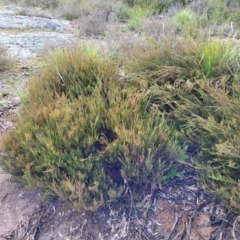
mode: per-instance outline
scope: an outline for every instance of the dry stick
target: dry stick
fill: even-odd
[[[144,233],[146,238],[148,239],[152,239],[152,237],[149,233],[146,228],[145,229],[147,215],[149,210],[149,206],[148,205],[146,212],[144,219],[143,218],[144,222],[142,226],[141,225],[142,230]]]
[[[186,229],[187,234],[189,237],[190,240],[191,238],[190,234],[191,234],[192,220],[194,217],[196,213],[196,211],[194,211],[194,212],[190,218],[189,219],[189,223]]]
[[[233,239],[236,240],[237,240],[235,232],[236,224],[240,217],[239,215],[234,221],[232,229],[231,233],[232,232]],[[239,230],[238,229],[238,231],[239,231]]]
[[[219,234],[220,238],[219,240],[222,240],[223,232],[222,232]]]
[[[205,240],[208,240],[203,236],[202,236],[194,225],[193,226],[194,229],[200,237]]]
[[[144,214],[143,215],[142,220],[143,218],[143,226],[145,226],[146,225],[147,215],[149,211],[150,206],[150,202],[152,195],[151,193],[150,195],[148,195],[144,198],[143,202],[146,202],[147,204],[147,208]],[[149,197],[149,200],[146,201],[147,197]]]
[[[190,234],[190,229],[192,221],[192,220],[197,212],[198,212],[196,209],[190,218],[189,223],[190,221],[190,225],[189,226],[185,226],[181,231],[181,232],[178,233],[173,240],[176,240],[178,236],[180,236],[186,229],[186,232],[190,239],[191,239]],[[200,204],[199,205],[197,208],[198,209],[202,207],[202,206],[206,204],[206,202],[204,202]],[[203,237],[196,229],[194,226],[193,224],[193,226],[194,228],[198,234],[202,237]],[[169,240],[170,236],[169,236],[168,240]]]
[[[186,227],[180,231],[175,237],[173,240],[176,240],[178,236],[180,236],[186,229]]]
[[[210,226],[217,225],[223,222],[223,220],[221,219],[217,219],[217,220],[209,222],[203,223],[198,225],[198,227],[206,227]]]
[[[178,213],[175,212],[175,221],[172,228],[171,229],[170,233],[167,239],[167,240],[171,240],[170,239],[174,231],[179,219],[179,217]]]
[[[133,207],[133,199],[131,190],[126,179],[124,179],[124,182],[127,187],[128,192],[129,190],[130,196],[130,201],[131,201],[130,205],[130,209],[128,218],[127,227],[127,238],[129,234],[129,229],[131,218],[132,211]]]
[[[222,221],[221,224],[221,226],[217,229],[216,234],[217,234],[215,238],[218,236],[219,236],[219,240],[222,240],[223,232],[223,227],[226,227],[222,225],[225,225],[223,224],[227,225],[226,224],[226,222]]]
[[[131,202],[129,214],[128,218],[127,229],[127,237],[129,234],[129,227],[131,219],[132,211],[134,206],[133,205],[133,199],[131,190],[126,179],[124,179],[124,182],[127,187],[128,192],[129,190]],[[141,240],[141,233],[143,232],[145,236],[148,240],[151,240],[152,238],[149,234],[147,230],[142,226],[140,228],[141,232],[140,230],[140,239],[138,240]],[[136,209],[135,212],[135,217],[137,221],[138,219],[138,223],[139,225],[139,220],[136,214]]]
[[[60,73],[59,72],[57,66],[56,69],[57,73],[61,80],[62,86],[66,85],[65,84],[64,80]]]
[[[219,218],[218,220],[225,222],[231,226],[233,227],[234,225],[232,223],[225,219]],[[215,217],[218,218],[218,216],[212,213],[210,213],[202,211],[198,211],[198,213],[202,213],[205,214],[210,215],[210,214]],[[236,231],[240,233],[240,230],[239,229],[235,229]],[[210,222],[209,225],[212,225],[210,223],[212,222]],[[216,221],[213,222],[216,223]]]
[[[153,238],[149,233],[145,227],[141,227],[142,232],[143,232],[145,237],[149,240],[153,240]]]
[[[133,200],[132,193],[130,188],[126,179],[124,179],[124,182],[127,187],[127,192],[128,190],[130,194],[130,198],[131,202],[129,214],[128,218],[127,229],[127,238],[129,234],[129,229],[131,218],[133,207],[133,203],[134,205]],[[135,212],[135,216],[137,220],[138,219],[136,214],[136,210]],[[140,236],[140,240],[141,240],[141,235]],[[141,234],[141,232],[139,233]]]

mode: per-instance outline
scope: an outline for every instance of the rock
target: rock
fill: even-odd
[[[0,43],[8,47],[8,50],[11,56],[16,56],[19,58],[32,58],[37,56],[37,51],[44,49],[46,47],[50,46],[54,46],[58,47],[66,44],[71,43],[74,38],[75,37],[71,34],[66,34],[55,32],[26,32],[17,34],[4,33],[0,33]]]
[[[52,19],[41,17],[37,17],[21,15],[14,15],[12,11],[4,9],[0,9],[0,29],[23,29],[27,28],[38,29],[48,29],[54,31],[65,31],[69,30],[71,26],[70,21],[58,19]]]

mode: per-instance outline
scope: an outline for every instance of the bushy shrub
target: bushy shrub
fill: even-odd
[[[97,11],[94,12],[92,12],[91,15],[86,16],[80,19],[79,26],[81,34],[82,33],[89,35],[104,35],[107,28],[107,22],[104,15],[106,14],[102,14]]]
[[[216,27],[220,25],[232,22],[234,27],[236,26],[239,27],[240,25],[239,18],[238,18],[240,10],[238,1],[213,0],[208,1],[206,0],[200,0],[198,1],[194,1],[189,4],[189,8],[191,8],[200,26],[205,28],[210,26],[214,24],[215,26]]]
[[[145,96],[145,102],[150,109],[154,108],[165,114],[168,125],[175,129],[171,132],[177,135],[181,144],[186,146],[188,154],[203,180],[203,185],[221,194],[228,203],[229,208],[240,208],[239,193],[240,191],[239,184],[240,168],[239,166],[240,117],[239,58],[240,46],[235,40],[227,39],[216,39],[203,37],[203,39],[169,41],[166,43],[158,45],[147,51],[139,51],[135,54],[135,58],[126,64],[128,67],[128,85],[138,87]]]
[[[176,30],[177,33],[182,35],[184,37],[191,37],[195,38],[197,36],[201,33],[201,30],[199,29],[197,20],[195,16],[195,13],[188,8],[184,8],[184,9],[175,14],[172,21],[175,26]]]
[[[145,187],[146,191],[151,191],[151,185],[160,182],[163,178],[172,168],[177,169],[178,164],[177,160],[183,161],[186,159],[185,148],[178,144],[175,134],[171,134],[171,129],[166,123],[162,114],[154,109],[147,109],[141,94],[137,88],[126,88],[124,81],[119,79],[118,66],[107,58],[100,57],[96,50],[84,46],[71,49],[58,50],[49,57],[41,74],[30,81],[29,86],[29,98],[23,104],[16,119],[16,128],[3,136],[4,150],[7,154],[2,161],[7,170],[30,186],[38,186],[56,194],[68,201],[76,208],[81,209],[95,210],[106,202],[121,196],[128,189],[124,187],[124,181],[130,188],[135,198],[140,197],[138,193],[138,187]]]
[[[174,16],[174,21],[180,26],[185,26],[187,25],[191,26],[189,25],[196,23],[195,16],[194,18],[194,13],[188,9],[185,9],[181,11]]]
[[[139,29],[139,28],[141,25],[152,13],[149,9],[138,6],[133,6],[129,11],[129,20],[127,26],[128,29],[133,31]]]
[[[59,16],[67,20],[71,20],[76,19],[80,17],[82,13],[81,8],[81,2],[76,0],[77,1],[71,1],[63,2],[63,3],[58,5],[58,7],[53,11]]]
[[[121,17],[129,17],[127,16],[126,15],[126,11],[125,7],[121,2],[117,1],[105,0],[107,1],[99,0],[88,0],[86,1],[81,3],[81,15],[80,13],[81,18],[79,20],[80,31],[81,31],[88,34],[98,34],[103,35],[106,29],[107,29],[107,25],[113,23],[117,23]]]
[[[164,39],[175,38],[178,29],[175,23],[171,19],[167,17],[162,19],[152,17],[143,22],[142,26],[141,24],[141,28],[144,34],[150,39],[152,38],[159,41],[163,40],[164,42]]]
[[[13,59],[9,56],[7,52],[7,48],[2,45],[0,45],[0,72],[4,72],[5,71],[11,67],[12,64],[13,66]]]
[[[114,34],[112,33],[106,34],[105,40],[107,46],[106,50],[107,54],[113,58],[117,61],[121,63],[122,61],[128,59],[126,58],[131,58],[132,54],[135,54],[135,49],[141,48],[145,49],[149,43],[148,42],[150,41],[143,39],[145,38],[139,38],[138,34],[133,32],[118,32]]]

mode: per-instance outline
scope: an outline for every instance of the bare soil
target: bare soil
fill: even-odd
[[[107,204],[94,213],[89,212],[81,213],[70,208],[63,202],[55,196],[46,198],[40,189],[26,189],[21,182],[13,182],[9,174],[0,169],[0,240],[46,240],[73,239],[100,240],[104,239],[108,240],[127,239],[176,240],[223,240],[240,239],[240,228],[237,216],[229,214],[221,201],[212,193],[204,192],[198,184],[198,177],[195,171],[190,167],[185,167],[183,176],[169,180],[161,186],[157,186],[154,191],[147,194],[143,199],[138,202],[131,202],[131,193],[129,190],[127,195],[121,201]],[[20,103],[20,99],[11,93],[6,98],[6,105],[0,105],[0,131],[1,133],[13,127],[9,117],[17,108]],[[32,64],[28,62],[23,64],[20,58],[19,65],[21,70],[17,73],[25,82],[28,78],[28,71]],[[1,92],[5,91],[11,87],[1,78],[0,88]],[[9,73],[13,77],[15,73]]]
[[[215,199],[212,194],[202,191],[196,184],[197,180],[194,180],[194,171],[190,169],[189,176],[185,175],[180,178],[171,180],[160,188],[153,195],[148,195],[141,201],[137,203],[131,203],[130,198],[122,199],[121,203],[110,203],[93,213],[89,212],[81,213],[70,208],[63,202],[55,196],[45,199],[43,192],[39,189],[26,189],[21,182],[10,182],[11,176],[3,171],[0,172],[0,212],[1,216],[0,227],[0,240],[4,240],[8,239],[15,240],[25,240],[34,239],[38,240],[69,239],[104,239],[108,240],[121,239],[182,240],[188,239],[199,240],[206,239],[210,240],[217,239],[240,239],[240,232],[237,219],[234,224],[234,216],[229,215],[219,200]]]

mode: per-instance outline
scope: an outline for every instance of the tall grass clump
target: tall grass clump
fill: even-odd
[[[117,64],[94,49],[79,46],[71,49],[57,50],[48,57],[40,75],[33,78],[29,83],[29,90],[28,101],[24,102],[15,119],[15,129],[8,132],[3,136],[3,149],[6,153],[1,162],[14,177],[21,180],[29,186],[39,186],[48,192],[56,194],[78,209],[95,210],[107,201],[116,199],[123,195],[128,196],[129,187],[135,199],[142,198],[140,188],[150,192],[152,184],[161,182],[172,169],[178,170],[179,161],[184,162],[186,158],[185,149],[178,142],[176,135],[171,134],[171,129],[166,123],[164,114],[155,109],[148,109],[141,92],[136,88],[127,88],[123,80],[119,78],[119,70]]]
[[[240,113],[239,56],[240,48],[239,43],[231,39],[217,39],[204,37],[194,40],[181,39],[173,41],[167,41],[144,51],[137,51],[132,60],[126,63],[128,74],[127,84],[138,88],[145,97],[143,97],[147,109],[158,109],[159,112],[164,115],[168,125],[172,129],[171,134],[178,136],[178,140],[182,146],[187,147],[187,153],[202,179],[202,185],[219,193],[228,203],[229,208],[240,209],[239,192],[240,194],[240,164],[239,166],[240,152]]]

